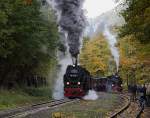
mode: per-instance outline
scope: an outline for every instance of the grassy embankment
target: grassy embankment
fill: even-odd
[[[15,107],[27,105],[40,102],[45,101],[47,101],[51,99],[51,92],[49,88],[29,88],[25,90],[20,91],[22,90],[14,90],[8,91],[4,90],[0,90],[0,110],[8,109],[11,108],[15,108]]]

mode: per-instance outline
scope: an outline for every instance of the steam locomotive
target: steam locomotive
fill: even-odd
[[[88,90],[93,89],[96,91],[106,91],[117,92],[117,91],[121,92],[122,90],[122,81],[120,77],[116,74],[116,75],[109,76],[107,77],[93,78],[88,71],[84,68],[80,66],[76,65],[68,65],[67,70],[66,68],[66,73],[64,75],[64,79],[63,77],[64,83],[64,96],[68,97],[69,98],[80,98],[87,94]]]
[[[86,95],[86,94],[90,88],[91,78],[90,73],[84,68],[80,66],[76,65],[69,65],[66,70],[66,72],[64,76],[64,96],[71,98],[77,97],[81,97],[85,95]]]
[[[112,92],[122,92],[122,79],[116,74],[114,75],[113,75],[105,77],[96,78],[92,78],[92,87],[95,91],[99,91]]]

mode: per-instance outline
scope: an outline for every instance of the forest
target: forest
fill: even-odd
[[[129,7],[125,10],[121,12],[121,14],[124,18],[126,22],[127,23],[120,28],[119,37],[120,37],[119,44],[118,44],[120,49],[121,59],[121,72],[123,77],[124,75],[124,78],[129,78],[129,81],[132,83],[137,82],[135,83],[140,84],[149,83],[150,81],[150,1],[148,0],[126,0],[126,5],[127,3]]]
[[[56,62],[56,50],[58,43],[59,38],[58,37],[58,31],[55,18],[52,9],[38,1],[34,0],[30,3],[24,0],[1,0],[0,5],[0,25],[1,23],[0,30],[0,88],[6,88],[10,89],[14,87],[31,86],[37,86],[41,84],[46,84],[46,78],[48,74],[51,70]],[[40,82],[36,81],[37,77]]]
[[[150,82],[150,29],[150,1],[148,0],[126,0],[123,6],[128,6],[128,7],[120,12],[120,15],[122,15],[126,23],[121,26],[117,27],[116,26],[112,27],[112,34],[113,32],[119,35],[117,37],[118,44],[117,42],[116,46],[119,50],[120,54],[120,60],[119,73],[123,79],[125,85],[130,84],[142,84]],[[108,44],[105,37],[99,34],[95,37],[89,38],[85,37],[83,44],[82,52],[80,57],[81,63],[82,65],[88,69],[93,75],[98,76],[107,76],[116,72],[115,64],[113,60],[112,56],[109,50]]]
[[[58,66],[57,55],[58,50],[65,52],[65,48],[60,40],[60,36],[58,30],[58,25],[56,22],[56,17],[55,13],[49,5],[43,0],[0,0],[0,95],[0,109],[11,106],[10,104],[18,104],[18,98],[24,101],[31,99],[35,100],[36,96],[42,96],[42,100],[46,96],[51,97],[51,88],[54,81],[54,77]],[[134,84],[132,83],[142,84],[150,82],[150,0],[125,0],[124,5],[128,5],[128,7],[120,12],[120,16],[121,14],[125,20],[125,24],[119,27],[115,27],[115,33],[117,33],[117,41],[118,39],[117,47],[119,48],[120,56],[120,60],[119,73],[125,84],[129,83]],[[90,71],[93,76],[106,76],[114,73],[116,68],[115,63],[112,56],[107,43],[103,34],[99,34],[91,39],[88,37],[84,37],[83,46],[81,50],[80,59],[80,64]],[[11,98],[13,94],[15,97],[12,101],[8,102],[11,95]],[[21,96],[17,94],[22,94],[22,98]]]
[[[53,11],[49,5],[44,2],[37,0],[1,0],[0,3],[0,95],[1,93],[0,99],[0,103],[1,103],[0,107],[7,107],[7,105],[13,106],[18,99],[25,101],[30,101],[31,97],[29,96],[45,96],[50,97],[50,90],[48,85],[50,84],[50,78],[52,78],[57,62],[56,51],[59,44],[59,40],[58,29],[56,22],[56,18]],[[9,101],[10,96],[13,98]]]

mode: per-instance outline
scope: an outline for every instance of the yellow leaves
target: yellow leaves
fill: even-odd
[[[102,35],[99,35],[95,37],[94,38],[87,41],[83,45],[83,46],[80,56],[80,64],[86,68],[92,73],[90,74],[97,75],[97,72],[100,71],[104,73],[107,73],[108,69],[108,62],[110,57],[111,59],[111,54],[106,41]]]
[[[147,60],[150,56],[149,57],[150,53],[150,44],[141,44],[137,39],[136,41],[133,35],[129,35],[131,36],[127,36],[121,39],[120,42],[120,47],[119,45],[120,49],[121,57],[121,62],[123,62],[123,63],[128,61],[128,64],[130,64],[134,62],[138,63],[137,62],[137,61],[139,62],[146,59],[147,57]]]
[[[121,70],[123,73],[124,79],[125,79],[127,75],[127,77],[132,78],[130,79],[136,78],[137,82],[141,83],[145,81],[148,77],[150,73],[150,67],[149,69],[150,61],[150,44],[141,44],[140,41],[136,40],[136,39],[133,35],[129,35],[119,40],[120,58]],[[143,74],[146,74],[144,78],[144,80],[141,80]],[[127,73],[132,73],[129,77]],[[125,74],[126,76],[124,76]],[[135,77],[132,77],[133,76]]]
[[[133,65],[139,62],[135,60],[137,59],[133,58],[128,58],[122,57],[121,62],[120,62],[122,66],[131,67],[131,65]]]
[[[136,61],[137,55],[137,47],[135,46],[139,45],[137,41],[136,43],[134,40],[134,38],[131,34],[130,36],[127,36],[120,40],[120,45],[119,46],[120,50],[121,62],[121,64],[128,66],[126,65],[130,65],[136,62],[137,60]]]

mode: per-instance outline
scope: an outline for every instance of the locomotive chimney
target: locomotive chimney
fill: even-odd
[[[77,55],[73,57],[72,56],[72,61],[74,66],[77,66],[78,64],[78,56]]]
[[[78,54],[75,58],[75,66],[79,65],[78,64]]]

